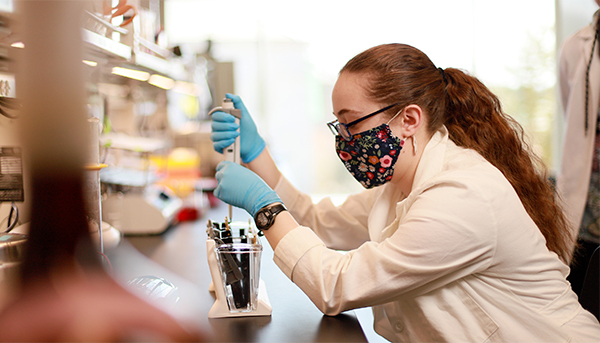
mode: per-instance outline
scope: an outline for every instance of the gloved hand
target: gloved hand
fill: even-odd
[[[268,205],[281,201],[277,194],[256,174],[250,170],[240,165],[230,161],[223,161],[217,165],[216,177],[218,184],[214,192],[215,196],[228,204],[245,209],[252,217],[262,208]]]
[[[258,133],[256,126],[244,104],[239,96],[227,93],[226,97],[232,100],[235,108],[241,110],[240,129],[238,133],[238,125],[235,124],[235,118],[231,115],[221,111],[217,111],[212,114],[212,129],[211,138],[214,148],[217,152],[222,153],[223,149],[234,143],[237,136],[241,134],[240,151],[240,157],[244,163],[249,163],[262,153],[266,145],[265,142]]]

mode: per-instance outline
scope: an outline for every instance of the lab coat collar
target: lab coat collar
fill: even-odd
[[[442,171],[446,150],[448,143],[448,131],[446,127],[442,126],[433,135],[424,150],[416,170],[411,190],[415,190],[426,181]]]
[[[382,191],[372,207],[368,221],[369,233],[372,240],[378,242],[391,235],[397,227],[393,225],[394,219],[398,221],[398,208],[403,202],[406,196],[401,193],[397,186],[391,183],[382,186]],[[432,177],[442,171],[448,140],[448,130],[443,126],[435,133],[425,147],[413,181],[412,190],[414,190]]]

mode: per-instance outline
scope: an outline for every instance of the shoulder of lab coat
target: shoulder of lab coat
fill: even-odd
[[[531,220],[527,215],[510,185],[500,172],[474,151],[459,148],[448,140],[446,129],[436,133],[425,149],[416,174],[413,189],[409,196],[396,204],[396,219],[382,230],[379,241],[368,241],[356,249],[344,254],[327,248],[313,231],[306,227],[296,228],[282,239],[275,250],[275,262],[311,299],[326,314],[336,314],[348,309],[385,303],[399,298],[408,293],[415,296],[443,286],[460,278],[488,269],[495,255],[498,229],[503,220],[497,216],[512,216],[511,220],[531,224]],[[367,203],[371,203],[374,198],[368,198]]]

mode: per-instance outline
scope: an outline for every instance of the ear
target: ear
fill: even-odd
[[[423,116],[423,110],[418,105],[412,104],[405,107],[403,111],[400,115],[400,119],[401,130],[403,137],[409,137],[414,135],[422,124],[424,119]]]

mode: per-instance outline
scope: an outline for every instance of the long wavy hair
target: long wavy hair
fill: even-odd
[[[513,118],[503,112],[499,99],[484,85],[477,79],[456,68],[438,69],[425,54],[412,46],[401,44],[384,44],[369,49],[352,58],[339,72],[359,73],[365,75],[365,88],[371,100],[384,104],[400,103],[404,106],[411,104],[418,104],[426,115],[427,129],[431,134],[443,125],[447,127],[450,139],[459,146],[475,150],[502,172],[514,188],[526,210],[546,239],[547,247],[568,264],[572,256],[574,244],[563,210],[557,198],[553,187],[547,176],[546,168],[540,158],[534,154],[524,139],[524,130]]]

